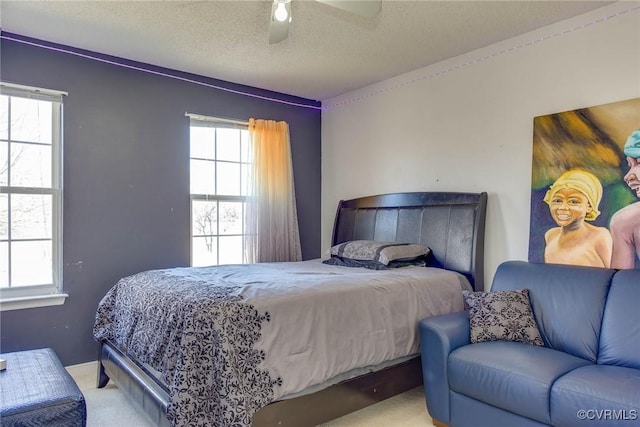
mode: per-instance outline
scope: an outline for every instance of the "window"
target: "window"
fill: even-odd
[[[0,302],[3,310],[59,304],[63,303],[66,295],[62,294],[62,97],[65,93],[2,83],[0,93]]]
[[[248,124],[188,114],[190,118],[190,182],[191,204],[191,265],[196,266],[244,263],[244,239],[245,233],[244,216],[246,207],[247,189],[249,169],[248,156],[249,141]]]

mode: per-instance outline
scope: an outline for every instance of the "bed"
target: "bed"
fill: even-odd
[[[319,260],[283,263],[157,270],[121,279],[102,300],[97,312],[93,335],[100,343],[98,387],[104,387],[111,379],[160,426],[206,425],[269,426],[314,426],[414,388],[422,383],[417,337],[417,319],[462,309],[461,289],[484,290],[483,251],[487,193],[415,192],[386,194],[340,201],[334,222],[332,248],[356,241],[394,242],[427,246],[431,251],[423,260],[427,265],[378,270],[329,265]],[[202,292],[214,282],[217,299],[212,303]],[[147,323],[153,327],[145,329],[138,326]],[[148,292],[135,298],[135,292]]]

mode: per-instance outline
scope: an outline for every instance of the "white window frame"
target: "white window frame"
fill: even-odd
[[[0,94],[12,97],[35,99],[52,103],[52,162],[51,167],[52,179],[50,188],[22,187],[8,186],[0,186],[1,194],[51,194],[52,201],[52,283],[36,285],[11,287],[11,279],[9,279],[9,287],[0,287],[0,311],[49,306],[63,304],[68,295],[63,292],[62,280],[63,258],[62,250],[63,222],[63,98],[68,93],[65,92],[14,84],[4,82],[0,82]],[[8,143],[9,147],[13,141],[9,129]],[[8,237],[5,241],[12,242],[10,227]],[[3,259],[3,263],[8,261]]]
[[[194,250],[193,246],[194,240],[193,225],[193,201],[199,201],[234,202],[241,202],[246,204],[248,195],[239,195],[235,196],[211,194],[195,194],[190,192],[190,265],[194,266]],[[185,114],[190,120],[190,128],[195,125],[196,126],[216,128],[230,128],[248,131],[248,122],[213,117],[190,113]],[[230,235],[214,234],[216,238],[216,265],[220,265],[220,249],[219,238]],[[244,237],[246,233],[243,222],[243,226],[242,233],[238,235],[243,237],[243,258],[242,262],[246,263],[244,251]],[[217,212],[218,218],[221,213],[218,208]],[[220,162],[224,163],[225,161],[214,160]],[[197,159],[190,156],[190,159]]]

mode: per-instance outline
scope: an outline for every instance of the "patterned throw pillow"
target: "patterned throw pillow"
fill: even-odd
[[[530,304],[528,288],[523,290],[484,292],[473,292],[463,291],[465,303],[469,306],[470,336],[472,343],[502,340],[519,342],[541,346],[544,344],[534,318]]]

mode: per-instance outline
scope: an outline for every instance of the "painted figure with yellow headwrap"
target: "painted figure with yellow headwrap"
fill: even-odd
[[[612,218],[610,224],[611,232],[613,239],[613,251],[611,263],[612,268],[623,269],[630,269],[635,268],[636,258],[640,259],[640,201],[626,206],[615,213]],[[640,129],[633,131],[626,142],[624,148],[624,153],[630,170],[624,175],[623,179],[629,188],[640,198]]]
[[[602,267],[609,268],[612,250],[612,238],[608,228],[595,226],[586,222],[595,220],[600,213],[598,209],[602,196],[603,190],[602,185],[597,177],[590,172],[580,169],[572,169],[565,172],[554,182],[545,195],[544,200],[549,206],[551,216],[558,225],[545,233],[545,247],[544,258],[547,263],[569,264]]]

